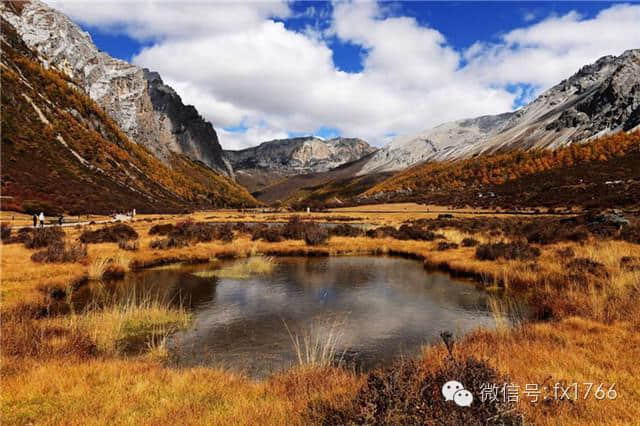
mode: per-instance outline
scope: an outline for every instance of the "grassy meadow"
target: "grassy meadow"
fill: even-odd
[[[616,384],[617,399],[586,399],[555,401],[552,397],[534,404],[523,398],[509,410],[528,423],[547,425],[635,424],[640,418],[640,306],[640,245],[623,235],[572,234],[566,237],[545,234],[544,227],[510,226],[508,216],[501,213],[401,204],[362,207],[299,215],[305,221],[365,224],[370,233],[345,228],[337,234],[292,238],[244,227],[222,228],[209,232],[207,226],[181,229],[188,215],[140,215],[128,223],[137,236],[126,241],[92,242],[105,236],[86,232],[102,230],[106,224],[67,226],[60,240],[49,245],[65,252],[76,243],[83,248],[73,252],[77,258],[61,257],[47,246],[29,248],[35,237],[4,241],[1,247],[1,335],[2,424],[161,424],[180,419],[180,424],[263,424],[358,423],[370,418],[363,408],[376,382],[369,375],[333,365],[306,352],[303,339],[298,341],[299,366],[259,381],[219,368],[174,368],[166,343],[172,332],[189,327],[193,317],[187,308],[147,294],[115,299],[98,299],[77,311],[69,302],[72,293],[83,285],[109,276],[118,277],[137,269],[198,262],[213,262],[222,258],[247,258],[234,267],[212,271],[219,276],[239,277],[269,272],[270,257],[292,255],[397,255],[423,262],[426,270],[438,269],[469,280],[469,284],[526,298],[533,310],[532,317],[518,326],[475,331],[454,344],[450,355],[444,344],[425,347],[422,356],[414,361],[419,367],[406,382],[409,388],[446,370],[451,356],[460,364],[470,356],[484,363],[501,378],[520,385],[586,382]],[[213,211],[188,214],[189,222],[288,222],[292,214],[251,211]],[[25,215],[2,212],[1,221],[11,226],[13,236],[32,219]],[[377,415],[380,423],[408,421],[402,409]],[[523,216],[517,220],[557,220],[553,215]],[[457,222],[450,226],[438,215],[451,213]],[[44,261],[33,261],[32,255],[49,249]],[[141,343],[142,350],[128,351],[131,341]],[[394,231],[411,221],[412,225],[403,235]],[[520,241],[521,228],[529,232],[529,242]],[[387,406],[403,405],[393,400]],[[305,225],[296,225],[305,233]]]

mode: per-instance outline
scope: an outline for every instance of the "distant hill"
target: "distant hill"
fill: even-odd
[[[128,210],[134,208],[141,212],[176,212],[202,207],[253,206],[258,203],[246,190],[228,178],[203,163],[176,152],[169,152],[165,162],[161,161],[146,148],[131,141],[110,117],[67,75],[53,68],[45,68],[38,53],[30,49],[10,23],[2,18],[2,147],[1,152],[3,209],[26,211],[43,210],[50,214],[64,211],[71,213],[108,213],[114,210]]]
[[[292,176],[325,172],[340,166],[360,159],[370,154],[376,150],[363,140],[355,138],[335,138],[326,140],[316,137],[299,137],[264,142],[254,147],[236,151],[227,150],[225,154],[235,171],[237,180],[252,192],[258,191]]]
[[[391,175],[390,173],[373,174],[360,177],[355,177],[360,169],[373,154],[372,153],[360,159],[347,163],[325,172],[302,174],[286,178],[253,193],[257,199],[266,203],[273,203],[278,201],[288,205],[299,205],[303,207],[324,203],[329,201],[340,204],[342,198],[347,199],[363,192]]]

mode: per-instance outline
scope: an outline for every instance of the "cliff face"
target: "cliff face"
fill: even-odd
[[[35,50],[46,67],[53,67],[65,73],[112,117],[118,125],[132,140],[146,147],[165,163],[170,164],[171,153],[184,154],[228,175],[232,175],[232,171],[225,160],[215,131],[212,126],[201,117],[193,106],[185,106],[174,90],[164,84],[157,73],[152,73],[112,57],[96,48],[90,36],[65,16],[37,0],[26,2],[3,3],[0,7],[0,15],[15,28],[28,47]]]
[[[165,164],[145,148],[131,141],[108,114],[82,90],[69,84],[69,77],[53,68],[45,68],[36,52],[28,47],[10,23],[0,17],[2,28],[0,43],[2,47],[1,69],[1,117],[2,137],[0,153],[2,195],[2,209],[28,212],[43,211],[49,214],[66,213],[109,213],[115,210],[129,210],[134,208],[141,212],[181,212],[201,208],[256,206],[256,200],[243,188],[226,176],[180,153],[169,152]]]
[[[528,105],[514,112],[462,120],[443,124],[416,135],[399,138],[380,150],[360,172],[361,174],[402,169],[419,162],[467,158],[476,154],[522,149],[555,148],[617,131],[628,131],[640,127],[640,49],[627,51],[619,56],[605,56],[594,63],[583,67],[575,74],[542,94]]]

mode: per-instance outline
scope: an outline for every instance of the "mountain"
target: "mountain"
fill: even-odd
[[[605,135],[584,144],[573,144],[552,150],[513,151],[495,154],[484,154],[471,158],[453,161],[423,163],[409,168],[379,183],[353,199],[357,203],[371,203],[408,201],[430,204],[482,207],[486,208],[505,207],[510,209],[522,207],[570,207],[579,206],[589,208],[640,208],[640,130]]]
[[[355,138],[337,138],[326,140],[315,137],[300,137],[298,138],[284,139],[265,142],[257,146],[237,151],[225,151],[225,155],[230,162],[236,174],[237,180],[251,191],[257,191],[291,176],[326,172],[344,164],[358,160],[376,150],[363,140]]]
[[[604,56],[593,64],[585,66],[572,76],[545,92],[528,105],[514,112],[457,121],[440,125],[414,136],[398,138],[382,149],[361,169],[360,174],[403,169],[419,162],[448,160],[465,158],[484,153],[503,152],[516,149],[556,148],[618,131],[628,131],[640,127],[640,49],[626,51],[621,56]]]
[[[118,126],[115,121],[66,74],[42,63],[38,52],[29,48],[12,25],[2,18],[1,102],[2,114],[1,176],[2,209],[30,212],[43,210],[48,214],[67,212],[72,214],[87,213],[109,213],[113,211],[136,209],[140,212],[180,212],[197,208],[254,206],[258,203],[248,192],[226,176],[181,153],[169,151],[163,163],[146,148],[133,142]]]
[[[170,87],[164,84],[158,74],[116,59],[101,51],[94,45],[90,36],[63,14],[58,12],[38,0],[3,2],[0,6],[0,15],[14,27],[27,45],[36,51],[45,67],[53,67],[67,74],[75,84],[89,94],[133,141],[146,147],[166,164],[170,164],[172,153],[182,154],[230,176],[234,173],[225,159],[214,128],[200,116],[193,106],[184,105],[178,94]]]
[[[269,203],[279,202],[289,205],[295,205],[304,208],[330,201],[339,205],[341,198],[347,198],[356,196],[372,186],[391,176],[391,173],[374,173],[357,177],[358,172],[374,153],[370,153],[358,160],[346,163],[327,171],[302,174],[291,176],[253,192],[252,195],[262,202]]]

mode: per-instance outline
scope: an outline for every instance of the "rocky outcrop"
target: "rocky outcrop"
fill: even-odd
[[[173,89],[163,83],[158,74],[149,72],[126,62],[113,58],[96,48],[90,36],[65,16],[37,0],[26,2],[1,2],[0,13],[17,31],[27,45],[39,54],[41,63],[48,67],[54,67],[67,75],[108,113],[131,139],[146,147],[165,163],[169,164],[172,153],[184,154],[228,175],[233,173],[224,158],[216,133],[212,126],[201,117],[193,106],[185,106]]]
[[[0,17],[2,28],[0,39],[1,55],[2,118],[1,181],[2,209],[27,212],[43,211],[48,215],[64,213],[72,214],[93,213],[107,214],[114,211],[135,209],[140,212],[180,212],[223,207],[247,207],[258,205],[247,191],[229,178],[180,153],[169,152],[168,166],[150,152],[130,140],[108,114],[82,90],[69,85],[65,74],[52,68],[43,68],[37,53],[28,47],[10,23]]]
[[[284,139],[265,142],[255,147],[237,151],[224,151],[234,170],[240,171],[254,169],[270,170],[285,175],[307,174],[318,172],[324,172],[349,162],[357,160],[375,151],[376,150],[363,140],[355,138],[337,138],[326,140],[315,137],[299,137],[301,138]]]
[[[575,74],[542,94],[528,105],[514,112],[446,123],[416,135],[396,139],[377,153],[361,170],[360,174],[402,169],[420,162],[466,158],[477,154],[522,149],[555,148],[617,131],[628,131],[640,127],[640,49],[626,51],[621,56],[606,56],[593,63],[582,68]]]

